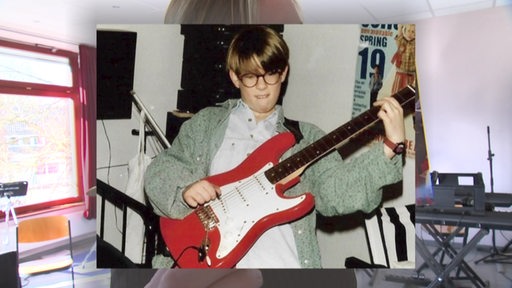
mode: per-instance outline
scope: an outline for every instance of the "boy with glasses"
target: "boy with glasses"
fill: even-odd
[[[171,147],[156,158],[147,170],[145,185],[149,198],[157,213],[172,218],[182,218],[193,212],[193,209],[223,197],[221,188],[205,179],[208,175],[215,175],[234,169],[265,141],[282,132],[295,131],[297,143],[284,155],[283,159],[302,149],[326,134],[317,127],[306,122],[298,122],[298,127],[284,117],[283,108],[279,104],[282,84],[286,79],[289,69],[289,53],[288,46],[279,34],[267,27],[251,27],[239,33],[233,40],[228,50],[227,67],[231,81],[240,91],[241,99],[228,101],[217,107],[205,108],[183,124],[179,134]],[[378,115],[384,123],[387,144],[378,142],[362,155],[345,164],[338,153],[329,154],[307,168],[301,175],[301,181],[286,191],[286,196],[298,196],[309,190],[314,196],[316,208],[298,219],[266,230],[235,266],[238,268],[321,268],[320,252],[315,232],[316,212],[329,216],[348,214],[360,210],[368,213],[380,204],[382,186],[400,181],[402,177],[402,157],[396,157],[389,143],[404,143],[405,133],[402,107],[394,98],[386,97],[374,103],[381,107]],[[155,258],[154,266],[171,266],[170,259]]]

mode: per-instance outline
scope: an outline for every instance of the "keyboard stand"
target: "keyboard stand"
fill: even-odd
[[[451,258],[451,262],[447,265],[443,265],[439,263],[428,249],[423,241],[416,235],[416,249],[420,255],[424,260],[426,265],[436,274],[436,279],[431,282],[427,287],[438,287],[442,285],[445,287],[455,287],[450,274],[455,268],[460,267],[461,270],[475,286],[473,287],[488,287],[488,283],[482,280],[470,266],[464,260],[465,256],[474,249],[480,240],[489,233],[489,229],[483,228],[479,230],[467,244],[461,250],[457,251],[450,243],[450,241],[453,237],[453,233],[448,236],[443,236],[441,232],[434,225],[428,224],[422,224],[438,245],[443,248],[445,254]]]

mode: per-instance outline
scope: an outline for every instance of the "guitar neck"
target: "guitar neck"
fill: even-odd
[[[266,177],[271,183],[276,184],[287,177],[304,169],[310,164],[326,155],[332,151],[339,148],[348,140],[364,131],[380,121],[377,115],[381,107],[372,107],[338,128],[276,165],[265,172]],[[414,110],[415,88],[408,86],[391,96],[395,98],[404,109],[404,114],[408,114]]]

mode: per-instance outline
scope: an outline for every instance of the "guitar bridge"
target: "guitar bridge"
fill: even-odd
[[[217,217],[214,212],[210,206],[204,206],[197,208],[195,211],[196,215],[198,216],[204,227],[205,231],[209,231],[215,228],[219,221]]]

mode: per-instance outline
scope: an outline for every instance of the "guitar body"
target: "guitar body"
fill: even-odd
[[[283,153],[293,146],[295,142],[293,135],[289,132],[279,134],[270,139],[259,147],[245,160],[237,167],[227,172],[205,178],[208,181],[221,187],[222,193],[220,197],[196,209],[183,219],[173,219],[162,217],[160,221],[162,235],[172,256],[176,260],[179,267],[186,268],[232,268],[241,259],[263,233],[272,227],[298,219],[310,211],[314,206],[314,198],[309,192],[296,197],[285,197],[283,192],[300,181],[298,176],[288,180],[285,184],[272,184],[266,178],[264,172],[277,164]],[[207,245],[207,258],[200,259],[198,248],[203,247],[203,254]]]

